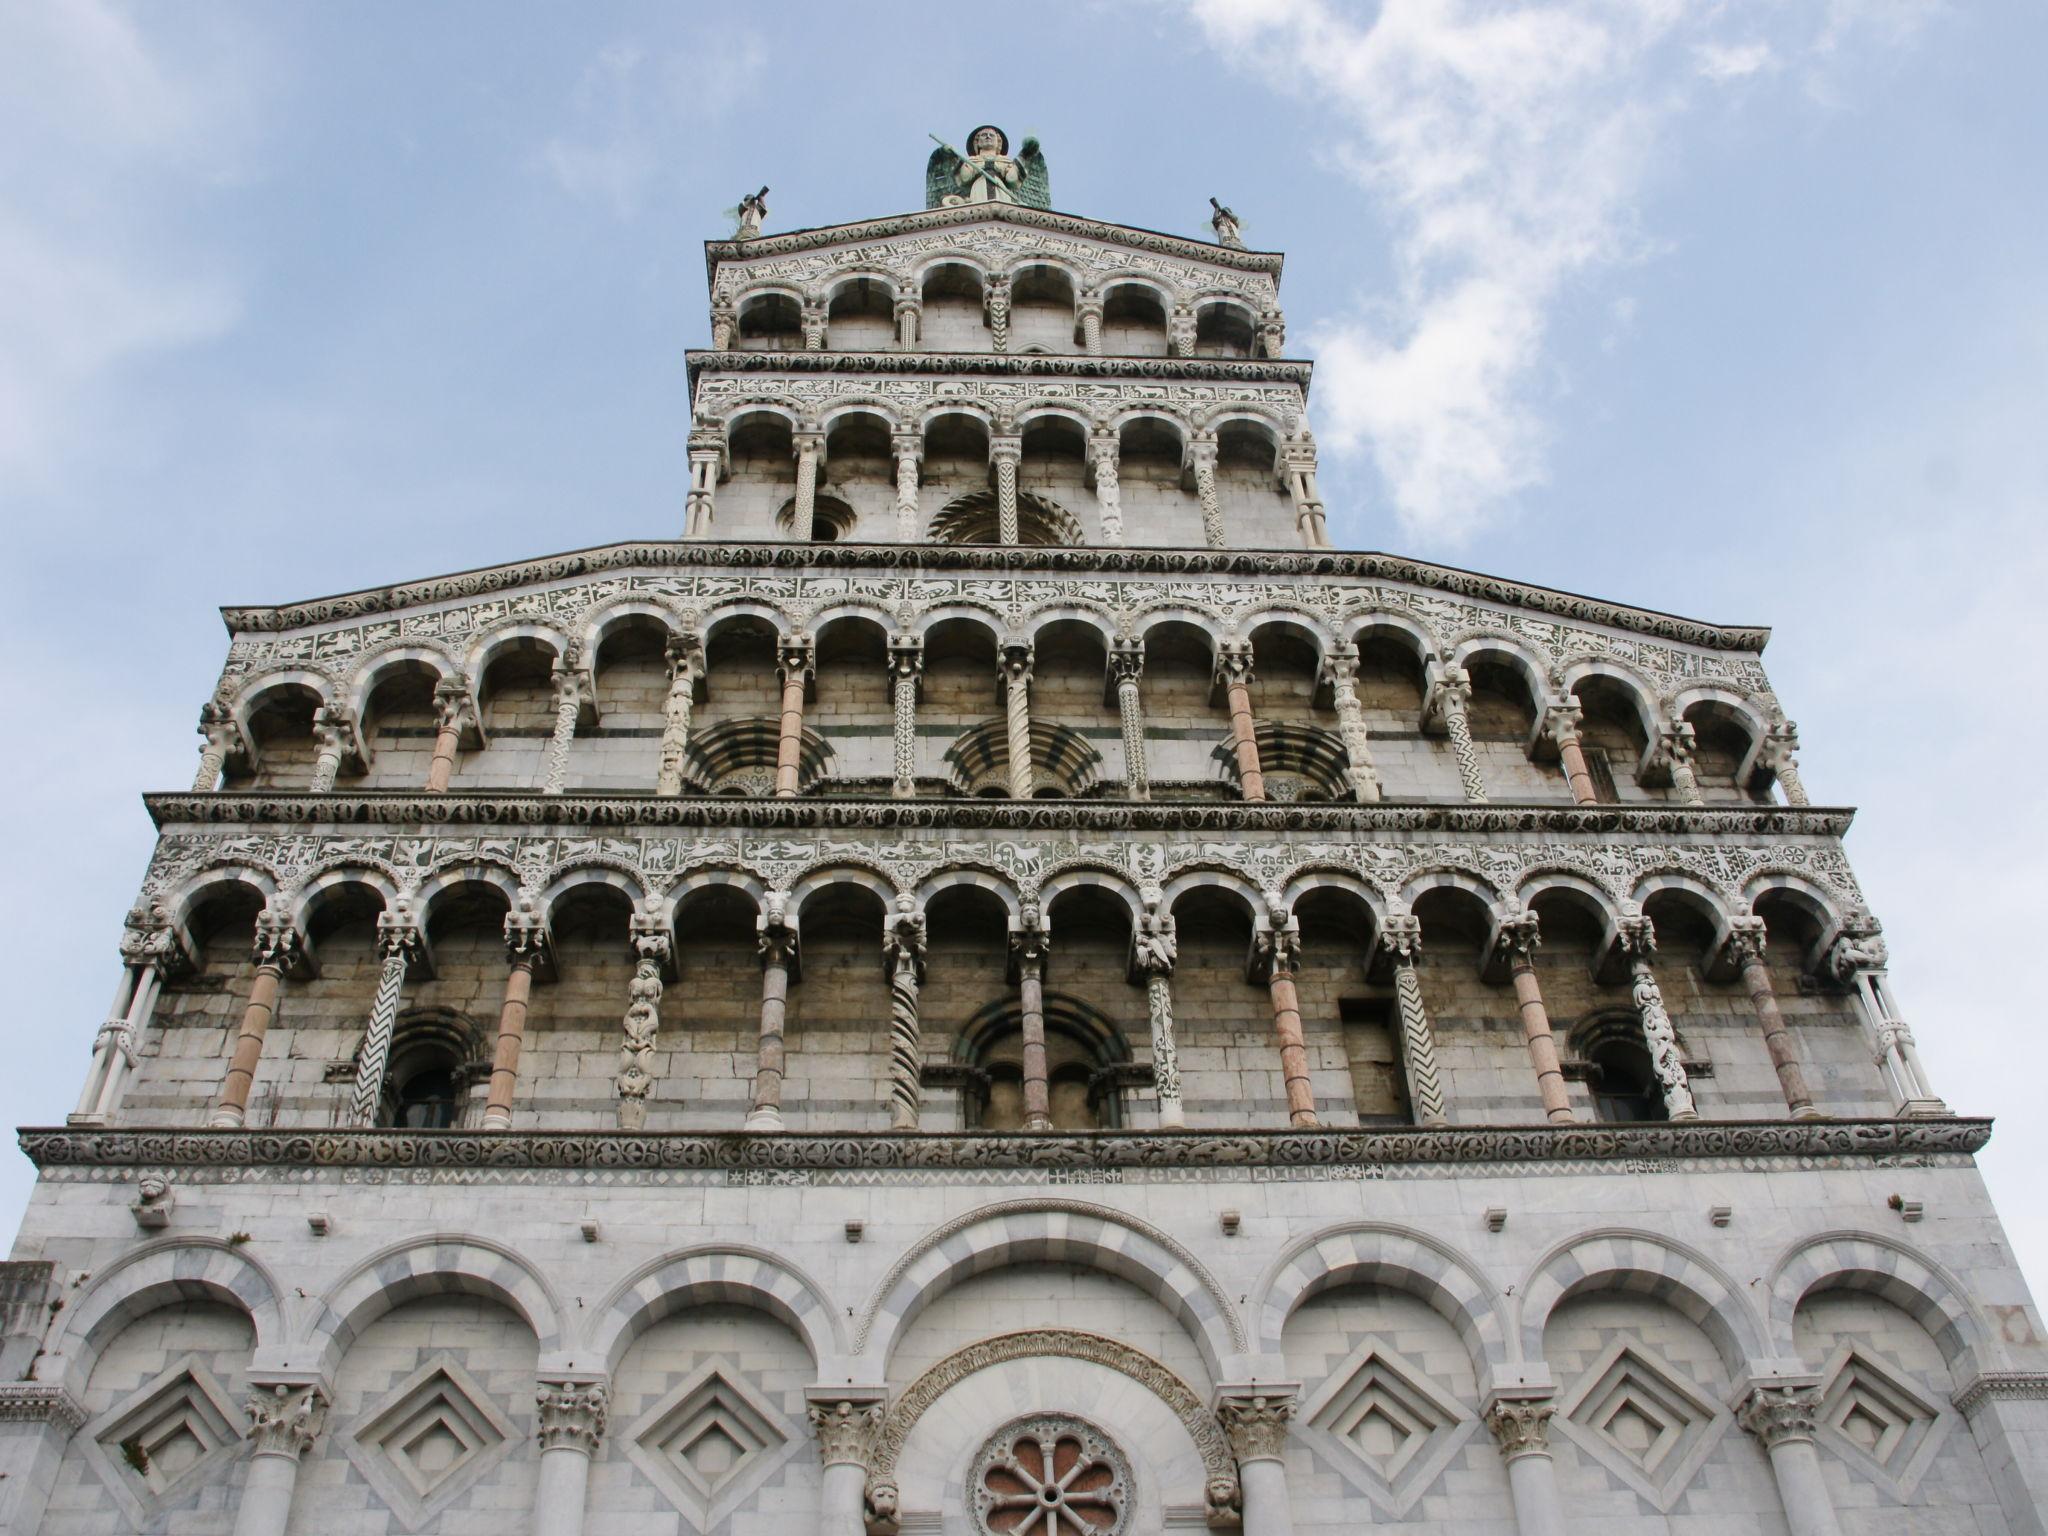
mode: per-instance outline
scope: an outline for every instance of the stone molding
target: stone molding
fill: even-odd
[[[0,1422],[45,1423],[57,1426],[67,1434],[75,1433],[90,1417],[83,1406],[60,1386],[29,1382],[0,1384]]]
[[[1313,365],[1305,360],[1178,357],[1118,357],[1081,354],[812,351],[690,350],[686,354],[693,400],[700,376],[765,372],[885,374],[907,375],[927,373],[946,376],[1083,377],[1191,382],[1285,384],[1299,389],[1306,398]]]
[[[18,1143],[39,1170],[64,1167],[531,1168],[730,1171],[1024,1169],[1047,1173],[1118,1169],[1283,1168],[1359,1164],[1560,1164],[1635,1159],[1647,1162],[1708,1157],[1846,1157],[1879,1159],[1979,1152],[1991,1137],[1990,1118],[1916,1120],[1693,1121],[1626,1126],[1582,1124],[1249,1131],[1101,1132],[1083,1134],[646,1132],[568,1131],[483,1132],[455,1131],[23,1128]],[[1991,1377],[1981,1394],[2027,1396],[2048,1382],[2048,1376]]]
[[[2012,1371],[1993,1371],[1979,1374],[1954,1393],[1951,1399],[1952,1405],[1967,1418],[1972,1417],[1984,1403],[1993,1399],[2021,1401],[2048,1401],[2048,1372]]]

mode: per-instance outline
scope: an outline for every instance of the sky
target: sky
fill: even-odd
[[[771,233],[918,207],[931,132],[956,143],[982,120],[1042,138],[1059,209],[1206,238],[1209,195],[1236,209],[1254,246],[1285,251],[1290,351],[1318,360],[1311,405],[1335,539],[1723,622],[1773,625],[1766,666],[1804,741],[1803,774],[1816,803],[1859,807],[1849,853],[1891,945],[1893,978],[1937,1089],[1958,1112],[2002,1117],[1982,1164],[2024,1265],[2048,1284],[2048,1210],[2026,1170],[2048,1163],[2048,1044],[2031,1019],[2045,813],[2013,775],[2048,761],[2035,658],[2048,651],[2048,197],[2043,196],[2048,8],[2018,0],[1396,0],[1348,6],[1305,0],[1050,0],[1041,6],[261,3],[0,0],[0,640],[9,987],[0,1122],[53,1125],[71,1108],[117,977],[116,942],[153,842],[139,792],[190,784],[197,717],[226,653],[219,605],[282,601],[625,539],[679,536],[687,475],[685,350],[709,339],[701,241],[730,231],[723,210],[767,183]],[[33,1170],[0,1157],[0,1229],[14,1229]]]

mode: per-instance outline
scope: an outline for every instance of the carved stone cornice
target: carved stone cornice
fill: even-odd
[[[1633,1125],[1553,1124],[1248,1131],[1107,1132],[1016,1135],[969,1133],[724,1133],[568,1131],[479,1132],[328,1129],[24,1128],[18,1143],[37,1168],[90,1167],[498,1168],[763,1170],[1032,1168],[1041,1170],[1287,1167],[1347,1164],[1591,1163],[1709,1158],[1814,1157],[1885,1158],[1977,1153],[1991,1137],[1990,1118],[1949,1119],[1690,1121]]]
[[[46,1423],[56,1426],[68,1435],[77,1431],[89,1417],[84,1408],[60,1385],[32,1382],[0,1383],[0,1423]]]
[[[1078,354],[910,352],[692,350],[686,354],[689,386],[694,401],[700,377],[768,373],[887,375],[1140,379],[1175,383],[1196,382],[1293,385],[1307,398],[1313,365],[1303,360],[1133,357]]]
[[[1975,1414],[1985,1402],[1994,1399],[2024,1401],[2048,1401],[2048,1372],[2022,1371],[1992,1371],[1979,1374],[1961,1387],[1951,1397],[1952,1405],[1967,1418]]]

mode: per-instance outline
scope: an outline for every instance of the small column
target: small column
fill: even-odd
[[[1425,721],[1433,719],[1441,723],[1450,739],[1465,798],[1470,803],[1486,803],[1488,799],[1469,726],[1468,709],[1472,688],[1468,673],[1461,667],[1445,665],[1440,667],[1425,704]]]
[[[1676,718],[1664,724],[1658,744],[1657,757],[1668,774],[1682,804],[1692,806],[1705,804],[1699,788],[1694,763],[1695,733],[1691,723]]]
[[[244,752],[245,748],[240,731],[226,707],[209,701],[201,710],[197,732],[204,738],[192,788],[196,792],[212,792],[218,789],[225,765],[230,756]]]
[[[1755,916],[1733,919],[1727,941],[1728,952],[1738,965],[1790,1113],[1797,1119],[1818,1118],[1819,1114],[1796,1057],[1790,1032],[1778,1004],[1766,959],[1767,929],[1764,920]]]
[[[1199,501],[1205,542],[1210,549],[1225,547],[1226,536],[1216,476],[1219,446],[1213,435],[1195,438],[1189,448],[1189,458]]]
[[[713,535],[715,524],[715,494],[726,452],[723,430],[715,425],[693,427],[688,439],[688,456],[690,479],[685,512],[685,534],[686,538],[705,539]]]
[[[1226,640],[1219,645],[1217,663],[1219,680],[1225,685],[1232,728],[1232,738],[1242,798],[1250,803],[1266,801],[1266,788],[1260,761],[1248,685],[1255,679],[1252,645],[1246,640]]]
[[[663,977],[674,961],[667,919],[651,898],[631,918],[628,941],[636,969],[629,985],[629,1002],[624,1018],[619,1072],[616,1079],[618,1127],[625,1131],[639,1131],[645,1128],[660,1021],[659,1010],[663,992]]]
[[[265,1035],[277,1008],[284,977],[303,963],[303,938],[284,915],[267,907],[256,920],[252,959],[257,968],[222,1089],[208,1124],[215,1128],[240,1128],[245,1122],[248,1102]]]
[[[794,433],[794,449],[797,467],[789,537],[794,542],[810,542],[814,536],[816,489],[825,446],[823,433],[815,430],[802,430]]]
[[[1356,798],[1360,803],[1373,803],[1382,800],[1382,788],[1372,760],[1369,734],[1362,707],[1355,691],[1360,657],[1357,645],[1346,642],[1334,647],[1325,668],[1339,722],[1339,735],[1346,749],[1348,778]]]
[[[780,729],[774,794],[782,799],[794,797],[799,793],[804,702],[807,689],[814,675],[815,648],[809,637],[800,633],[782,638],[778,648],[778,666],[781,685]]]
[[[376,940],[381,959],[379,980],[365,1034],[358,1053],[356,1074],[349,1123],[363,1128],[376,1125],[403,985],[409,972],[420,964],[425,954],[425,938],[410,903],[401,897],[377,915]]]
[[[505,1131],[512,1125],[512,1108],[535,970],[547,954],[549,938],[544,921],[530,898],[522,898],[517,908],[507,914],[504,931],[509,965],[502,998],[482,1131]]]
[[[1018,473],[1021,460],[1021,438],[1013,435],[999,435],[991,439],[990,452],[997,497],[998,529],[998,543],[1008,546],[1016,545],[1020,538],[1018,503]]]
[[[921,520],[919,516],[919,485],[922,451],[922,438],[917,432],[899,432],[892,435],[896,477],[896,530],[899,541],[907,543],[918,542],[922,539]]]
[[[1443,1125],[1449,1122],[1437,1064],[1433,1028],[1423,1001],[1417,968],[1422,942],[1420,921],[1411,914],[1396,913],[1387,918],[1378,940],[1393,969],[1401,1031],[1403,1060],[1408,1080],[1410,1102],[1418,1125]]]
[[[736,309],[728,302],[715,302],[710,313],[711,337],[712,350],[727,351],[733,349],[738,333],[738,317]]]
[[[1546,1118],[1553,1123],[1570,1123],[1574,1118],[1564,1081],[1558,1052],[1536,974],[1533,957],[1541,942],[1539,921],[1536,912],[1523,910],[1504,918],[1496,941],[1498,952],[1508,961],[1522,1025]]]
[[[1008,353],[1011,292],[1011,279],[1005,275],[992,275],[987,280],[985,292],[985,306],[991,337],[991,348],[996,353]]]
[[[1083,295],[1077,303],[1077,316],[1081,329],[1083,348],[1086,355],[1100,357],[1103,351],[1103,334],[1104,304],[1100,295]]]
[[[1285,357],[1285,323],[1283,314],[1278,310],[1262,312],[1258,320],[1258,342],[1263,356],[1270,358]]]
[[[571,746],[579,718],[593,694],[590,679],[580,668],[577,651],[573,646],[568,656],[554,662],[551,675],[555,697],[555,718],[544,771],[543,795],[559,795],[565,792]]]
[[[536,1388],[537,1432],[540,1455],[534,1499],[534,1536],[582,1536],[590,1465],[608,1427],[608,1393],[603,1383],[582,1379],[539,1381]]]
[[[132,1054],[132,1016],[137,996],[154,970],[154,965],[139,967],[124,962],[115,997],[105,1021],[96,1035],[91,1064],[76,1107],[69,1119],[71,1124],[96,1124],[104,1121],[98,1107],[106,1091],[107,1080],[117,1070],[116,1062]]]
[[[894,314],[899,349],[906,352],[914,351],[918,349],[921,318],[921,298],[916,294],[899,292],[894,301]]]
[[[467,685],[458,678],[444,678],[435,684],[433,703],[437,719],[437,733],[425,788],[430,793],[444,793],[448,790],[457,760],[462,737],[470,722],[470,707]]]
[[[1135,638],[1122,638],[1113,643],[1109,658],[1110,672],[1115,684],[1126,769],[1126,789],[1131,799],[1149,800],[1149,779],[1140,681],[1144,662],[1143,641]]]
[[[1237,1463],[1242,1507],[1242,1536],[1291,1536],[1292,1525],[1284,1458],[1288,1423],[1295,1411],[1294,1389],[1285,1383],[1259,1388],[1225,1388],[1220,1391],[1215,1410]]]
[[[682,792],[685,762],[697,684],[704,671],[705,657],[700,636],[693,630],[682,630],[671,635],[664,646],[669,683],[664,702],[664,724],[661,738],[656,794],[674,797]]]
[[[1495,1439],[1507,1471],[1518,1536],[1566,1536],[1567,1528],[1548,1439],[1548,1426],[1555,1410],[1551,1398],[1521,1398],[1496,1395],[1486,1403],[1481,1418]]]
[[[1900,1015],[1887,973],[1888,952],[1877,921],[1866,912],[1855,914],[1827,953],[1826,970],[1853,991],[1873,1047],[1874,1059],[1892,1091],[1900,1116],[1941,1116],[1950,1113],[1946,1105],[1933,1091],[1918,1055],[1912,1031]]]
[[[1547,706],[1543,721],[1543,734],[1556,746],[1575,804],[1597,804],[1598,795],[1583,749],[1581,733],[1582,707],[1575,699]]]
[[[1028,642],[1011,641],[1005,643],[1000,665],[1006,708],[1007,745],[1010,795],[1017,800],[1031,799],[1036,789],[1031,746],[1029,697],[1033,663],[1033,649]]]
[[[1105,543],[1120,546],[1125,542],[1125,532],[1121,514],[1119,469],[1120,439],[1113,433],[1097,433],[1090,436],[1087,449],[1090,468],[1093,474],[1099,519]]]
[[[343,705],[328,703],[315,710],[312,731],[317,751],[312,776],[308,788],[311,793],[332,793],[337,775],[345,757],[350,756],[354,737],[354,721],[349,711]]]
[[[1176,923],[1170,913],[1160,911],[1155,894],[1149,891],[1146,909],[1134,933],[1131,972],[1146,984],[1154,1083],[1161,1129],[1180,1129],[1186,1126],[1177,1061],[1172,1012],[1171,981],[1177,959]]]
[[[234,1536],[285,1536],[301,1458],[322,1431],[329,1399],[318,1385],[260,1384],[245,1406],[250,1421],[249,1462],[234,1526]]]
[[[1301,940],[1297,921],[1277,909],[1265,925],[1254,930],[1250,980],[1263,981],[1268,987],[1291,1128],[1313,1128],[1319,1124],[1315,1109],[1295,978],[1299,969]]]
[[[1780,715],[1772,722],[1759,754],[1760,764],[1774,774],[1783,791],[1788,805],[1804,807],[1810,803],[1796,760],[1799,743],[1797,727]]]
[[[757,924],[759,954],[764,967],[756,1068],[751,1106],[743,1129],[750,1131],[779,1132],[784,1128],[781,1100],[786,1061],[785,1042],[786,1002],[791,972],[799,966],[799,941],[797,929],[786,920],[786,896],[771,893]]]
[[[1630,964],[1632,997],[1640,1017],[1647,1049],[1660,1084],[1668,1117],[1675,1121],[1699,1117],[1652,965],[1657,948],[1653,922],[1645,915],[1621,918],[1619,926],[1619,943]]]
[[[95,1057],[74,1122],[109,1124],[120,1105],[139,1042],[147,1035],[166,973],[189,967],[166,911],[152,902],[135,908],[126,916],[120,949],[125,968],[113,1010],[95,1041]]]
[[[817,352],[825,350],[827,346],[829,313],[825,304],[815,300],[806,300],[801,307],[800,319],[806,352]]]
[[[1023,1041],[1022,1088],[1025,1132],[1050,1132],[1048,1068],[1043,1008],[1043,970],[1049,951],[1049,930],[1036,906],[1024,905],[1019,926],[1010,932],[1010,971],[1019,989],[1020,1011]]]
[[[1176,305],[1169,316],[1167,327],[1170,355],[1176,358],[1190,358],[1194,356],[1197,331],[1197,320],[1192,308]]]
[[[1295,504],[1298,533],[1304,546],[1312,548],[1329,548],[1326,513],[1320,497],[1316,476],[1317,457],[1313,442],[1300,441],[1284,445],[1281,452],[1282,471]]]
[[[823,1468],[819,1536],[866,1536],[866,1481],[874,1465],[885,1416],[885,1402],[879,1394],[861,1395],[827,1385],[808,1390],[808,1418],[817,1440]]]
[[[917,794],[916,765],[916,717],[923,662],[923,641],[914,634],[903,633],[891,637],[888,656],[892,691],[894,776],[891,793],[897,798],[911,798]]]
[[[883,950],[890,988],[890,1068],[889,1089],[892,1130],[915,1131],[920,1122],[922,1054],[918,993],[925,972],[926,920],[909,894],[900,894],[885,924]]]
[[[1840,1536],[1841,1529],[1823,1473],[1814,1439],[1815,1423],[1821,1407],[1821,1395],[1814,1380],[1777,1378],[1751,1381],[1734,1414],[1740,1427],[1758,1439],[1768,1456],[1791,1536]]]

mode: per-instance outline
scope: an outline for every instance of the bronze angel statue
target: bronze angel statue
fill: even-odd
[[[1044,209],[1050,207],[1049,182],[1046,162],[1037,139],[1026,136],[1018,156],[1010,157],[1008,137],[997,126],[982,125],[971,132],[965,156],[932,134],[938,145],[927,163],[927,208],[987,202],[1003,202]]]

